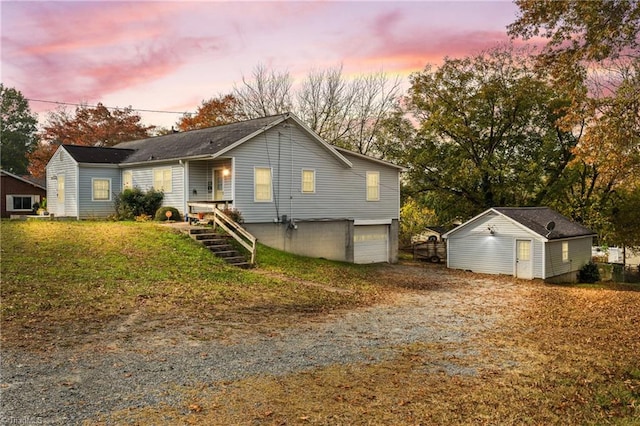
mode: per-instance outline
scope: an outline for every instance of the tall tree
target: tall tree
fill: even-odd
[[[29,171],[35,176],[44,176],[46,164],[60,144],[69,144],[89,146],[112,146],[121,142],[149,137],[155,126],[146,126],[141,123],[141,117],[130,108],[112,110],[99,103],[96,107],[83,106],[75,108],[75,113],[69,113],[65,108],[49,113],[47,120],[40,135],[40,142],[37,149],[28,155],[29,161]]]
[[[620,194],[632,194],[640,183],[635,177],[640,173],[640,9],[640,2],[633,0],[598,0],[586,1],[516,0],[520,13],[517,20],[507,28],[512,37],[530,38],[541,35],[547,42],[538,59],[540,67],[555,76],[555,84],[562,87],[577,86],[583,82],[589,91],[573,91],[571,108],[566,125],[583,120],[587,125],[584,136],[575,150],[576,158],[570,166],[575,179],[562,196],[573,200],[569,210],[580,220],[590,225],[607,242],[608,235],[613,235],[611,223],[619,218],[614,217],[616,203],[625,202]]]
[[[544,56],[549,62],[565,57],[571,57],[573,64],[583,60],[598,61],[617,57],[621,54],[632,54],[640,46],[640,3],[635,0],[592,0],[588,1],[576,0],[515,0],[519,13],[517,20],[507,27],[510,35],[527,39],[540,36],[547,40]]]
[[[235,88],[234,93],[243,114],[249,118],[259,117],[287,112],[293,112],[313,130],[330,143],[362,153],[381,157],[385,152],[378,137],[381,131],[383,121],[396,109],[399,96],[400,82],[398,78],[391,80],[382,72],[350,79],[344,78],[341,67],[313,71],[306,77],[298,88],[294,90],[293,81],[288,72],[279,73],[267,70],[263,65],[254,70],[252,79],[243,78],[243,85]]]
[[[292,83],[292,79],[288,72],[278,73],[272,70],[268,70],[266,66],[260,65],[254,68],[252,78],[248,78],[242,77],[242,85],[234,87],[233,95],[239,103],[241,113],[248,119],[280,114],[292,111],[291,91]]]
[[[232,123],[241,120],[242,116],[239,110],[239,104],[235,97],[230,94],[218,96],[202,102],[195,114],[186,114],[181,117],[177,124],[178,130],[185,131],[216,126]]]
[[[26,155],[35,149],[37,145],[37,117],[31,113],[29,105],[22,93],[14,88],[7,88],[0,82],[0,168],[19,175],[26,174],[28,162]]]
[[[411,77],[410,102],[419,130],[415,143],[405,155],[413,192],[430,192],[436,203],[451,205],[442,221],[452,220],[456,216],[465,218],[493,206],[523,206],[540,204],[553,195],[562,185],[566,168],[572,157],[572,150],[578,141],[578,136],[562,129],[558,123],[570,103],[534,71],[531,58],[523,52],[501,47],[475,56],[461,59],[446,58],[443,65],[438,68],[427,66],[423,72],[415,74]]]

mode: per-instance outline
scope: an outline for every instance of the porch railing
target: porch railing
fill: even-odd
[[[189,203],[189,207],[204,207],[208,209],[213,209],[213,216],[214,226],[219,226],[223,229],[230,235],[243,247],[250,253],[250,264],[255,265],[255,260],[257,248],[257,239],[214,205],[207,203]]]

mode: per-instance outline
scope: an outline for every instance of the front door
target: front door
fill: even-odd
[[[224,200],[224,178],[223,169],[213,169],[213,200]]]
[[[533,279],[532,268],[532,257],[531,248],[532,244],[531,240],[516,240],[516,277],[526,279]]]
[[[65,217],[65,177],[62,173],[57,176],[57,202],[55,214],[58,216]]]

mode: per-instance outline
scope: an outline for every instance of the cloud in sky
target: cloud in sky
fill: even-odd
[[[245,76],[249,76],[256,65],[263,64],[278,71],[289,71],[293,77],[303,77],[311,70],[343,65],[345,74],[350,75],[383,71],[405,77],[411,72],[419,71],[428,63],[441,62],[444,56],[456,57],[471,54],[507,40],[505,26],[515,19],[516,6],[508,2],[213,2],[64,2],[11,2],[2,4],[2,80],[5,85],[19,89],[29,98],[65,102],[84,102],[152,109],[195,109],[203,99],[229,92]],[[164,116],[159,124],[168,125],[177,120],[177,116]],[[51,105],[32,103],[32,110],[51,109]]]

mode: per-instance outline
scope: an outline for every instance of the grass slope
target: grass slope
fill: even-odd
[[[2,326],[4,339],[24,340],[25,335],[45,341],[64,331],[65,327],[81,323],[86,330],[119,316],[127,315],[143,306],[147,315],[179,315],[185,318],[224,318],[235,321],[254,322],[266,321],[265,312],[285,322],[290,317],[367,303],[376,297],[376,289],[365,279],[371,268],[294,256],[259,246],[260,271],[247,271],[226,265],[199,244],[167,227],[153,223],[99,222],[15,222],[3,221],[1,225]],[[349,292],[333,292],[306,285],[292,275],[340,287],[344,285]]]

